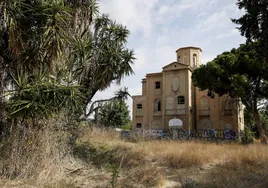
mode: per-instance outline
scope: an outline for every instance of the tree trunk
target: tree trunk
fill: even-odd
[[[261,143],[263,144],[267,144],[267,139],[265,133],[265,131],[262,125],[262,123],[260,119],[260,117],[258,111],[254,111],[253,114],[254,119],[258,129],[260,135]]]
[[[5,122],[5,115],[4,117],[5,112],[4,101],[4,66],[2,66],[4,65],[0,66],[0,139],[1,137],[1,136],[5,135],[7,131],[6,129]]]

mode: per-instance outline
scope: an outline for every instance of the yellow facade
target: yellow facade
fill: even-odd
[[[210,129],[219,130],[224,130],[228,129],[238,133],[239,131],[244,129],[244,116],[242,103],[227,96],[220,97],[216,95],[212,98],[207,95],[208,91],[201,91],[192,84],[191,76],[194,69],[198,67],[201,63],[202,50],[197,47],[184,47],[186,48],[181,48],[176,51],[177,60],[169,64],[163,68],[162,72],[147,74],[146,77],[142,81],[142,95],[137,96],[133,96],[133,117],[132,129],[143,129],[148,130],[161,129],[165,129],[169,128],[169,121],[175,118],[182,120],[182,128],[186,130],[206,130]]]

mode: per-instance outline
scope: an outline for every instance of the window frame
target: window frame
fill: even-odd
[[[136,128],[142,128],[142,123],[136,123]]]
[[[160,81],[156,81],[155,84],[155,89],[161,89],[161,82]]]
[[[141,105],[140,103],[136,105],[137,110],[138,109],[142,109],[143,105],[142,107],[142,103]]]
[[[154,101],[154,112],[161,112],[162,110],[161,100],[157,99]]]
[[[194,53],[193,56],[193,65],[194,67],[197,66],[197,54]]]
[[[185,104],[185,96],[178,96],[177,99],[177,103],[178,105],[182,105]],[[183,102],[184,103],[181,102],[182,100]]]

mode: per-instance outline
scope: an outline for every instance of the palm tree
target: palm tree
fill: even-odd
[[[113,81],[120,83],[125,76],[133,73],[131,66],[134,60],[133,52],[125,47],[126,41],[129,32],[125,27],[112,21],[108,17],[95,14],[97,5],[95,0],[0,0],[0,104],[0,108],[7,106],[4,110],[0,109],[0,128],[0,136],[4,132],[8,131],[4,138],[16,142],[15,147],[7,151],[7,159],[14,160],[8,156],[27,156],[28,151],[21,146],[27,145],[27,149],[33,146],[28,144],[29,135],[42,131],[49,125],[59,132],[71,130],[83,114],[85,118],[89,113],[87,109],[88,104],[93,104],[92,99],[97,91],[106,89]],[[17,165],[7,173],[11,176],[19,174],[19,165],[25,167],[25,163]],[[118,93],[118,98],[123,99],[126,91]],[[9,168],[8,162],[4,169]],[[48,123],[52,118],[53,124]]]
[[[74,56],[69,58],[75,61],[72,63],[75,74],[79,84],[83,86],[86,90],[86,98],[84,108],[84,116],[87,117],[92,111],[87,112],[87,107],[92,101],[92,99],[98,91],[101,91],[107,88],[113,82],[120,84],[123,78],[133,73],[131,65],[135,59],[133,50],[127,49],[125,45],[129,32],[125,27],[110,20],[106,14],[94,20],[93,24],[94,33],[85,33],[78,35],[74,36],[75,44],[73,51],[76,52],[70,55]]]
[[[115,92],[115,96],[110,98],[106,99],[97,100],[91,103],[89,110],[87,111],[86,118],[94,112],[96,117],[98,113],[98,110],[106,104],[110,102],[112,102],[117,101],[121,103],[121,102],[125,102],[128,98],[129,97],[133,98],[132,97],[129,93],[128,90],[128,88],[126,87],[120,89]]]
[[[0,89],[1,99],[4,99],[4,93],[12,88],[12,92],[8,92],[11,101],[13,113],[28,109],[28,103],[19,104],[17,100],[29,99],[28,95],[36,93],[43,97],[43,92],[47,92],[48,87],[54,92],[66,90],[66,92],[58,93],[54,93],[66,96],[58,99],[66,100],[66,97],[79,100],[83,98],[84,102],[80,105],[81,115],[88,116],[87,106],[92,103],[92,99],[97,91],[106,89],[112,82],[120,83],[124,77],[134,73],[131,67],[134,60],[134,52],[126,48],[126,43],[129,32],[125,27],[109,19],[106,15],[98,16],[97,11],[98,6],[95,0],[87,0],[83,1],[75,0],[40,0],[36,1],[20,0],[2,0],[0,4],[0,23],[2,27],[0,29],[0,60],[2,64],[0,68]],[[54,99],[46,98],[48,104],[52,103]],[[44,105],[45,101],[41,103],[34,103]],[[25,92],[30,88],[31,92]],[[18,81],[24,80],[23,84]],[[27,101],[31,103],[38,101]],[[40,79],[40,74],[44,76]]]

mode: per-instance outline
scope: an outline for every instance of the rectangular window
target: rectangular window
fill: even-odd
[[[137,109],[142,109],[142,104],[137,104]]]
[[[159,100],[155,100],[154,105],[154,112],[162,111],[161,110],[161,101]]]
[[[160,82],[155,82],[155,89],[160,89]]]
[[[197,55],[195,54],[193,54],[193,66],[195,67],[197,64]]]
[[[161,101],[159,101],[158,104],[158,111],[161,111]]]
[[[177,99],[178,104],[185,104],[185,97],[183,96],[179,96]]]
[[[141,123],[137,123],[136,126],[136,128],[142,128],[142,124]]]

